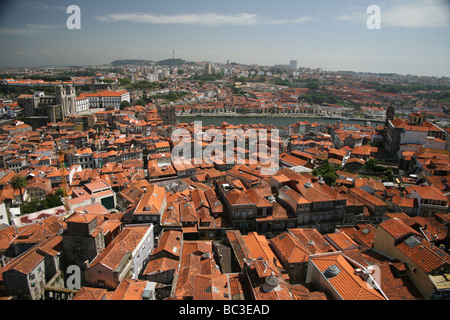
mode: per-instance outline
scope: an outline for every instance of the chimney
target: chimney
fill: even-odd
[[[262,290],[265,292],[269,292],[273,290],[277,287],[279,283],[279,279],[272,273],[270,276],[266,277],[264,283],[262,287]]]
[[[367,281],[367,280],[369,276],[370,272],[362,269],[361,268],[357,268],[356,270],[355,268],[355,275],[359,276],[362,280]]]

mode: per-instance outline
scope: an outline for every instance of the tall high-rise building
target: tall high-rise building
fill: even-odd
[[[297,60],[290,60],[290,66],[291,70],[297,70]]]
[[[274,65],[275,69],[283,71],[297,71],[298,67],[297,66],[297,60],[290,60],[290,64],[288,65]]]

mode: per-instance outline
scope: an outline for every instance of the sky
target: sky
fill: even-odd
[[[422,76],[450,76],[450,0],[318,0],[314,1],[292,0],[163,0],[129,0],[125,1],[107,0],[3,0],[0,4],[0,67],[21,67],[83,65],[103,65],[118,59],[144,59],[156,61],[174,57],[189,61],[232,62],[270,66],[277,64],[289,64],[289,60],[297,60],[298,67],[319,68],[329,71],[346,71],[410,74]],[[73,11],[66,11],[70,5],[76,5],[80,10],[79,29],[69,29],[66,22],[75,22]],[[367,11],[370,6],[378,6],[380,19],[374,19],[374,11]],[[367,22],[379,22],[379,29],[370,29]]]

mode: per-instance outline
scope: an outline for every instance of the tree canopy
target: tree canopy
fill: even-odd
[[[27,184],[28,184],[26,178],[19,175],[15,175],[10,181],[10,183],[14,190],[19,190],[21,197],[21,201],[23,204],[23,189],[26,188]]]
[[[315,169],[313,169],[312,174],[315,176],[321,176],[326,184],[330,186],[334,185],[336,181],[337,177],[336,170],[330,165],[328,161],[325,161],[321,166]]]

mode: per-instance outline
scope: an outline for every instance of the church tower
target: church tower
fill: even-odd
[[[64,119],[76,113],[75,107],[76,101],[76,95],[75,88],[70,84],[65,87],[59,84],[56,89],[56,104],[60,106],[61,114],[61,118]]]
[[[395,109],[391,104],[387,109],[386,113],[385,126],[387,128],[389,123],[387,122],[394,120],[395,110]]]

